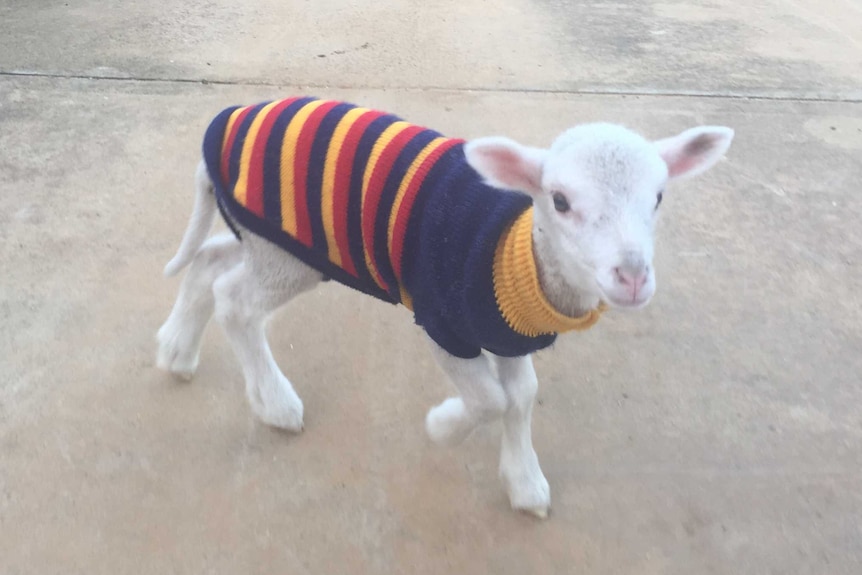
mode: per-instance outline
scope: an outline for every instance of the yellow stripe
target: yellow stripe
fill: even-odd
[[[329,260],[339,267],[342,265],[343,259],[337,245],[334,229],[334,191],[335,173],[343,143],[349,130],[360,116],[370,110],[363,108],[354,108],[347,112],[338,123],[330,140],[326,155],[323,174],[321,200],[322,220],[327,243]]]
[[[392,245],[397,216],[407,190],[411,185],[419,168],[434,151],[448,140],[444,137],[438,137],[427,144],[415,158],[409,167],[397,191],[396,195],[390,215],[388,229],[388,252],[392,258]]]
[[[316,100],[300,108],[291,120],[285,133],[281,151],[281,161],[280,180],[282,227],[284,231],[293,236],[297,234],[297,223],[295,207],[295,179],[294,164],[298,139],[302,129],[311,113],[327,101],[321,100]]]
[[[258,113],[250,126],[243,144],[239,168],[239,175],[234,190],[234,196],[239,203],[244,206],[246,206],[248,178],[251,156],[261,125],[268,114],[279,102],[275,101],[262,108]],[[234,119],[232,114],[229,124]]]
[[[361,196],[362,200],[361,216],[363,221],[362,228],[364,231],[365,225],[364,220],[367,218],[375,218],[376,214],[367,213],[364,206],[370,180],[379,159],[382,154],[393,138],[406,129],[410,127],[410,124],[404,121],[399,121],[390,125],[380,136],[374,144],[365,169]],[[373,254],[369,252],[367,243],[363,241],[364,252],[367,267],[375,281],[382,288],[383,282],[375,265],[373,259]]]
[[[413,305],[412,299],[409,294],[404,287],[400,287],[401,301],[402,305],[404,305],[408,310],[412,311],[414,310]]]

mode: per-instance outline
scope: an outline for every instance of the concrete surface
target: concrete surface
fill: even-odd
[[[672,2],[523,0],[414,2],[280,1],[95,2],[6,0],[0,11],[0,574],[398,573],[855,574],[862,572],[862,230],[862,48],[862,9],[852,1]],[[486,428],[452,452],[430,446],[422,429],[423,413],[449,391],[407,313],[331,284],[294,302],[270,326],[275,354],[306,403],[306,431],[296,438],[257,425],[245,403],[237,364],[218,329],[208,331],[200,370],[192,384],[179,384],[154,369],[154,333],[169,311],[178,283],[159,276],[186,226],[201,130],[221,107],[298,92],[362,101],[464,138],[498,132],[542,145],[569,123],[597,119],[621,121],[656,137],[699,123],[723,123],[738,129],[731,155],[715,172],[667,194],[658,244],[658,294],[648,310],[633,315],[614,313],[587,334],[567,338],[536,360],[541,384],[533,436],[553,493],[553,515],[544,523],[510,512],[496,475],[499,428]]]

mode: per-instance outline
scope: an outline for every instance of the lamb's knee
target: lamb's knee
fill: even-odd
[[[470,417],[477,423],[486,423],[496,421],[506,412],[508,405],[508,401],[505,393],[500,387],[496,385],[487,389],[485,394],[479,399],[465,402]]]
[[[510,403],[509,407],[513,407],[523,409],[531,405],[534,400],[538,390],[538,380],[535,374],[526,374],[506,386],[506,394]]]

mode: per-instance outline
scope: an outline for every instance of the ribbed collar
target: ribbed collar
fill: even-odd
[[[579,317],[570,317],[557,311],[547,299],[541,288],[536,264],[533,252],[532,229],[533,219],[533,208],[531,207],[521,214],[504,234],[498,243],[493,266],[495,296],[502,315],[511,328],[520,334],[530,337],[535,337],[544,334],[554,334],[577,330],[586,330],[595,324],[607,307],[602,301],[597,308]]]

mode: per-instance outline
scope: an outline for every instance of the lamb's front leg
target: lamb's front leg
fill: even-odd
[[[499,378],[506,395],[508,403],[507,409],[503,417],[503,430],[500,465],[500,474],[509,494],[510,502],[513,508],[529,512],[543,518],[547,516],[550,506],[550,492],[548,483],[541,470],[531,437],[531,414],[538,385],[537,379],[530,356],[515,358],[496,357]]]
[[[426,418],[426,430],[433,441],[440,444],[454,445],[463,441],[479,424],[499,419],[506,409],[507,403],[506,394],[493,372],[491,362],[484,354],[472,359],[464,359],[452,356],[434,343],[433,347],[436,360],[459,391],[460,396],[449,398],[430,410]]]

